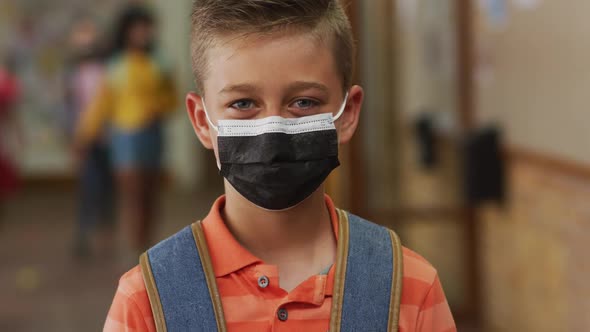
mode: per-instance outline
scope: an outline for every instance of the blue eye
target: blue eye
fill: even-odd
[[[302,109],[309,109],[318,106],[319,104],[318,102],[311,99],[298,99],[300,100],[296,100],[293,104],[295,108],[296,107]]]
[[[250,109],[254,107],[254,103],[252,100],[242,99],[244,100],[239,100],[230,105],[230,107],[239,110],[246,110]]]

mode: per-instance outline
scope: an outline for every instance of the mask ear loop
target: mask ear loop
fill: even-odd
[[[218,127],[214,125],[209,116],[206,108],[205,101],[206,100],[202,99],[202,103],[206,116],[206,118],[209,124],[214,130],[218,132]],[[221,170],[221,166],[220,162],[218,158],[216,158],[216,163],[219,170]]]
[[[340,109],[339,109],[338,113],[334,116],[333,120],[334,122],[338,120],[340,118],[344,111],[346,107],[348,96],[348,92],[346,92],[345,97]]]
[[[218,127],[215,125],[213,123],[210,118],[208,114],[207,108],[206,107],[204,98],[202,98],[202,102],[203,108],[205,112],[206,116],[206,118],[209,124],[214,130],[218,132]]]

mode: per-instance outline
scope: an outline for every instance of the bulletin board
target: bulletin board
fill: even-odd
[[[106,0],[99,1],[81,0],[1,0],[0,5],[0,55],[11,59],[21,84],[22,94],[17,113],[24,135],[25,147],[16,155],[25,176],[44,176],[61,175],[71,172],[71,163],[63,127],[64,111],[64,92],[63,75],[66,59],[66,40],[71,25],[81,14],[95,16],[100,23],[106,25],[122,1]]]

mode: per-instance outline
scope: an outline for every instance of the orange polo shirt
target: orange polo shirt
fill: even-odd
[[[288,293],[279,287],[277,266],[266,264],[242,247],[231,234],[225,225],[221,215],[225,202],[225,197],[221,196],[214,204],[209,214],[203,221],[202,226],[206,238],[221,299],[228,331],[327,331],[329,327],[335,266],[327,271],[311,277]],[[399,325],[399,331],[427,331],[432,332],[457,331],[436,271],[426,260],[410,250],[403,248],[403,283]],[[122,276],[105,324],[104,331],[155,331],[154,319],[140,268],[137,266]],[[334,206],[330,198],[326,195],[326,205],[329,210],[335,235],[338,235],[338,217]]]

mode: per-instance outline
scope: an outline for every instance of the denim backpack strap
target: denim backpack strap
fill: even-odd
[[[226,331],[221,302],[205,238],[199,221],[192,225],[188,226],[176,234],[153,247],[140,256],[140,264],[152,310],[157,332],[176,331]]]
[[[402,281],[402,248],[398,237],[394,232],[386,228],[362,219],[345,211],[338,210],[339,220],[339,235],[333,301],[330,328],[332,332],[341,331],[345,332],[360,331],[398,331],[398,326]]]

